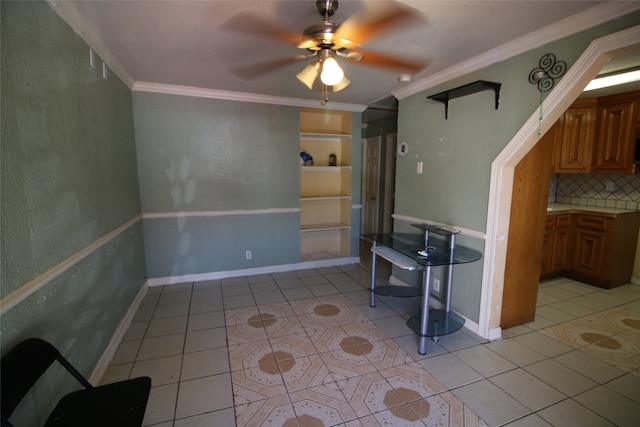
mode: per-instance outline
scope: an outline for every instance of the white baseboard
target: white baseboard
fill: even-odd
[[[309,261],[292,264],[270,266],[247,269],[226,271],[184,275],[180,276],[171,276],[147,279],[149,287],[191,282],[195,282],[244,276],[266,274],[327,267],[360,263],[360,257],[344,257],[330,259]]]
[[[496,328],[489,330],[489,336],[482,336],[479,332],[480,328],[478,323],[473,321],[469,319],[457,312],[454,312],[465,319],[464,328],[477,335],[483,338],[491,341],[496,340],[501,338],[501,328]],[[392,275],[389,279],[389,283],[395,286],[413,286],[405,282]],[[445,308],[444,304],[440,301],[432,297],[429,302],[430,302],[430,306],[437,309],[441,309]]]
[[[96,385],[100,384],[102,379],[108,368],[111,361],[130,325],[142,301],[146,295],[149,287],[147,282],[145,282],[138,293],[118,327],[114,333],[109,343],[93,370],[93,371],[88,379],[92,385]]]

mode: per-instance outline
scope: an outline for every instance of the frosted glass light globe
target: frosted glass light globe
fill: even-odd
[[[322,72],[320,78],[323,83],[328,86],[332,86],[340,82],[344,78],[344,73],[334,58],[330,57],[323,61]]]

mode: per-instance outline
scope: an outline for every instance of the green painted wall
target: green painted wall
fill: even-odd
[[[398,140],[409,143],[408,155],[397,158],[396,196],[395,213],[458,226],[484,233],[486,229],[491,163],[538,107],[541,99],[537,87],[528,83],[529,72],[538,66],[539,59],[546,53],[552,53],[570,67],[594,39],[640,23],[640,14],[635,13],[626,17],[536,49],[425,91],[400,100],[399,107]],[[482,274],[481,261],[468,266],[455,268],[453,308],[476,322],[479,317],[481,280]],[[443,104],[426,98],[428,96],[476,81],[485,80],[502,83],[499,108],[494,110],[494,95],[492,91],[486,91],[449,101],[449,119],[445,120]],[[467,238],[469,246],[482,249],[485,243]],[[416,175],[417,161],[424,161],[424,174]],[[398,229],[411,229],[402,223]]]
[[[259,210],[274,209],[299,209],[299,108],[162,94],[134,92],[134,111],[142,209],[145,214],[167,213],[163,218],[145,218],[144,222],[148,277],[180,276],[294,263],[300,262],[299,212],[266,213]],[[232,211],[255,211],[253,215],[237,215]],[[252,260],[245,260],[245,250],[252,250]]]
[[[133,98],[140,193],[144,218],[144,232],[148,276],[152,278],[212,273],[289,264],[300,262],[300,203],[299,154],[300,112],[298,107],[283,106],[134,91]],[[359,209],[353,209],[351,255],[358,256]],[[360,177],[360,140],[358,136],[353,138],[352,175]],[[353,204],[358,204],[360,199],[359,178],[353,180],[352,193]],[[353,113],[352,131],[355,136],[360,133],[361,113]],[[252,250],[252,260],[246,260],[245,250]]]
[[[133,96],[142,208],[145,213],[188,211],[210,211],[299,207],[299,161],[298,157],[299,109],[292,107],[153,93],[134,92]]]
[[[111,73],[109,80],[102,80],[100,57],[96,70],[89,66],[89,48],[56,14],[45,2],[15,2],[1,1],[0,5],[1,27],[1,185],[0,224],[2,232],[1,251],[0,296],[4,297],[62,261],[72,256],[140,214],[131,91]],[[30,336],[40,336],[53,342],[88,376],[144,282],[145,272],[141,221],[137,222],[1,316],[0,321],[2,355],[19,341]],[[65,388],[53,380],[44,385],[44,395],[27,403],[25,413],[40,416],[47,411],[48,390],[60,391]],[[18,425],[32,425],[33,421],[22,420]]]

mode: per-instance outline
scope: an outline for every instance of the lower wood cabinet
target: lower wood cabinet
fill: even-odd
[[[541,279],[548,279],[559,275],[571,266],[571,250],[573,245],[572,214],[562,214],[560,215],[549,215],[546,219],[542,258]]]
[[[590,278],[603,278],[606,276],[607,252],[607,244],[610,239],[606,231],[613,229],[615,219],[589,215],[579,214],[576,217],[576,227],[574,232],[575,240],[575,248],[570,273],[576,277],[588,276]]]
[[[640,224],[640,212],[618,214],[578,213],[548,216],[545,237],[548,241],[541,271],[541,279],[546,279],[560,275],[599,287],[610,288],[629,283],[632,274]],[[548,232],[551,222],[554,228]]]

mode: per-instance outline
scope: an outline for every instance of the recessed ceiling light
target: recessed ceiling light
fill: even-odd
[[[606,76],[594,79],[585,87],[584,91],[588,91],[634,82],[640,80],[640,69],[632,71]]]
[[[407,74],[403,74],[398,77],[399,81],[404,83],[405,82],[410,82],[411,80],[411,75]]]

